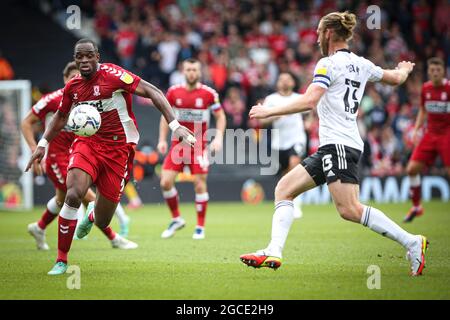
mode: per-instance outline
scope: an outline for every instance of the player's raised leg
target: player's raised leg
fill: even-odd
[[[76,237],[79,239],[84,239],[91,229],[94,223],[94,211],[96,196],[94,192],[90,189],[89,189],[83,201],[86,208],[86,213],[80,222],[76,230]],[[137,248],[137,244],[136,244],[124,238],[127,238],[119,234],[119,236],[109,225],[103,229],[99,227],[102,232],[111,242],[113,248],[128,249],[132,249]],[[119,203],[116,208],[115,213],[117,215],[118,210],[123,209]],[[118,240],[122,238],[126,240],[120,241]],[[127,241],[127,245],[123,244]]]
[[[199,240],[205,238],[205,221],[206,213],[209,197],[207,190],[207,174],[195,174],[194,179],[195,201],[195,205],[197,216],[197,224],[193,235],[193,239]]]
[[[424,255],[427,247],[427,241],[424,236],[411,234],[404,230],[388,217],[381,211],[375,208],[361,204],[359,201],[359,185],[350,183],[343,183],[338,180],[328,185],[331,194],[336,207],[341,217],[347,220],[359,223],[384,236],[399,243],[407,250],[407,254],[411,267],[411,276],[421,275],[425,264],[425,259]]]
[[[420,216],[424,213],[424,209],[421,205],[421,178],[420,174],[422,171],[425,165],[423,162],[418,161],[410,160],[407,166],[407,173],[409,178],[410,188],[410,197],[413,204],[408,213],[404,218],[404,222],[410,222],[416,217]]]
[[[112,201],[98,192],[95,202],[90,202],[87,207],[86,214],[83,221],[77,229],[77,236],[81,238],[87,234],[88,234],[91,229],[94,222],[111,242],[113,248],[126,249],[136,249],[138,245],[116,233],[109,225],[119,203]]]
[[[59,189],[56,189],[56,194],[53,198],[48,201],[47,206],[45,211],[38,222],[35,222],[28,225],[28,231],[35,239],[38,250],[49,250],[49,246],[46,242],[45,231],[46,228],[58,215],[64,202],[65,192]]]
[[[276,187],[275,192],[275,212],[273,216],[271,240],[266,249],[259,250],[255,253],[241,255],[240,260],[246,264],[257,268],[262,267],[267,267],[276,269],[281,266],[282,251],[284,247],[288,234],[294,218],[294,212],[293,199],[297,196],[306,191],[315,187],[316,184],[304,167],[300,164],[281,178]]]
[[[60,212],[58,224],[58,252],[56,264],[48,274],[51,275],[57,275],[65,273],[67,266],[67,257],[72,243],[73,237],[77,223],[77,211],[88,189],[92,183],[91,176],[81,169],[75,168],[68,171],[66,185],[67,183],[67,191],[65,201],[63,207]]]
[[[178,171],[162,169],[161,176],[160,185],[162,190],[163,196],[169,208],[171,213],[172,219],[167,229],[162,232],[161,237],[164,238],[169,238],[173,236],[177,230],[182,229],[185,225],[185,220],[181,217],[179,209],[179,200],[178,193],[175,187],[175,181]]]
[[[91,201],[87,203],[86,213],[83,219],[77,228],[76,232],[78,238],[82,239],[89,234],[94,224],[96,224],[102,232],[103,229],[108,227],[111,219],[110,214],[111,210],[114,213],[117,204],[106,199],[100,201],[100,206],[99,203],[99,199],[104,198],[99,194],[95,197],[95,201]],[[109,230],[105,233],[108,238]],[[102,213],[96,216],[96,212],[100,212]]]

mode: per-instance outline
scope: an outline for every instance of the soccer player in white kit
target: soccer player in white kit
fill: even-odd
[[[293,218],[293,199],[300,194],[326,182],[336,207],[342,218],[361,224],[380,234],[401,244],[407,251],[407,256],[410,263],[410,274],[414,276],[421,275],[425,264],[425,253],[428,243],[426,236],[409,234],[378,209],[359,203],[359,182],[357,172],[357,166],[364,146],[359,133],[356,120],[358,109],[367,81],[379,81],[391,85],[400,85],[406,80],[415,65],[410,62],[400,62],[395,70],[384,70],[362,57],[357,56],[348,49],[348,41],[352,38],[353,30],[356,24],[356,16],[348,12],[333,12],[321,18],[317,31],[319,46],[324,57],[317,63],[312,81],[305,93],[286,105],[269,108],[260,105],[254,106],[250,112],[250,117],[259,119],[306,111],[317,107],[319,118],[319,134],[320,146],[317,152],[306,159],[282,178],[275,189],[275,211],[272,224],[272,238],[267,248],[240,257],[241,261],[249,266],[260,267],[278,268],[281,264],[282,253]]]
[[[280,171],[283,176],[298,165],[301,161],[301,157],[305,153],[306,143],[306,136],[304,128],[303,119],[301,113],[296,113],[277,117],[273,117],[265,119],[261,119],[260,123],[264,126],[272,125],[271,146],[272,152],[278,153]],[[294,91],[297,86],[297,80],[294,74],[287,72],[281,72],[277,81],[277,92],[271,94],[265,98],[263,105],[267,107],[274,107],[286,104],[294,100],[299,94]],[[294,198],[294,218],[299,218],[302,216],[300,195]]]

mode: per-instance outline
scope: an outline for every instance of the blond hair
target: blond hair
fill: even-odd
[[[320,22],[322,26],[323,30],[332,29],[334,33],[332,40],[337,41],[341,40],[348,41],[353,37],[353,30],[357,23],[355,14],[349,12],[348,10],[344,12],[334,12],[330,13],[323,17],[322,17]]]

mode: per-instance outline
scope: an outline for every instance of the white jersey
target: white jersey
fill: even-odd
[[[273,121],[272,126],[274,130],[272,134],[271,145],[272,149],[279,150],[287,150],[300,143],[304,149],[306,142],[306,135],[304,130],[303,119],[300,113],[295,114],[284,115]],[[264,106],[273,107],[287,104],[300,95],[297,93],[293,93],[288,96],[283,96],[278,93],[274,93],[268,96],[267,96],[264,102]]]
[[[362,98],[367,81],[380,81],[383,75],[383,70],[365,58],[357,56],[346,49],[341,49],[331,56],[320,59],[314,70],[314,77],[312,83],[321,86],[327,90],[320,100],[317,107],[319,119],[319,136],[320,146],[331,144],[342,144],[363,151],[363,142],[358,131],[357,120],[358,109]]]

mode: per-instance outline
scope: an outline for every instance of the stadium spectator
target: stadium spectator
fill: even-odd
[[[135,31],[131,24],[124,21],[119,27],[119,29],[115,36],[115,42],[116,46],[117,54],[120,60],[120,64],[126,69],[130,69],[133,67],[135,52],[136,44],[138,39],[138,35]]]
[[[242,96],[242,94],[239,88],[234,86],[229,88],[227,92],[226,97],[223,103],[223,107],[227,116],[227,122],[229,128],[242,128],[244,120],[244,112],[246,111],[246,107],[245,102]]]
[[[0,52],[0,80],[10,80],[14,79],[14,72],[12,67],[8,61],[5,57],[3,57],[1,50]]]
[[[16,111],[15,113],[13,103],[4,97],[0,97],[0,186],[8,182],[17,182],[21,174],[18,164],[18,160],[20,155],[20,133],[18,129]]]
[[[363,55],[378,65],[392,67],[402,60],[410,59],[416,61],[416,71],[404,86],[396,88],[376,84],[368,87],[360,107],[361,116],[359,120],[362,124],[393,128],[393,134],[380,134],[382,145],[394,145],[403,155],[409,153],[411,147],[400,138],[406,135],[408,128],[405,124],[413,120],[419,105],[420,89],[424,79],[426,66],[421,62],[432,56],[438,56],[448,61],[448,36],[449,26],[447,0],[428,2],[423,0],[387,1],[377,1],[381,14],[381,29],[368,29],[366,25],[368,1],[349,2],[321,1],[264,0],[190,1],[100,0],[91,5],[96,29],[106,52],[117,53],[123,59],[117,37],[126,43],[125,67],[130,59],[135,61],[136,73],[140,74],[162,88],[168,88],[178,76],[177,62],[188,57],[195,57],[202,62],[203,83],[216,87],[223,99],[228,98],[229,86],[240,86],[245,107],[252,105],[259,99],[274,90],[275,80],[280,72],[291,71],[299,78],[302,84],[310,82],[314,64],[321,56],[316,43],[317,39],[316,28],[319,17],[325,13],[345,8],[356,13],[360,21],[350,48],[357,54]],[[135,36],[130,37],[132,44],[136,40],[134,52],[128,45],[128,37],[121,36],[121,25],[128,20],[133,25]],[[311,128],[315,128],[314,118],[310,118]],[[244,119],[240,125],[245,128],[247,124]],[[305,88],[300,87],[299,92],[303,92]],[[380,148],[382,153],[388,149]]]

